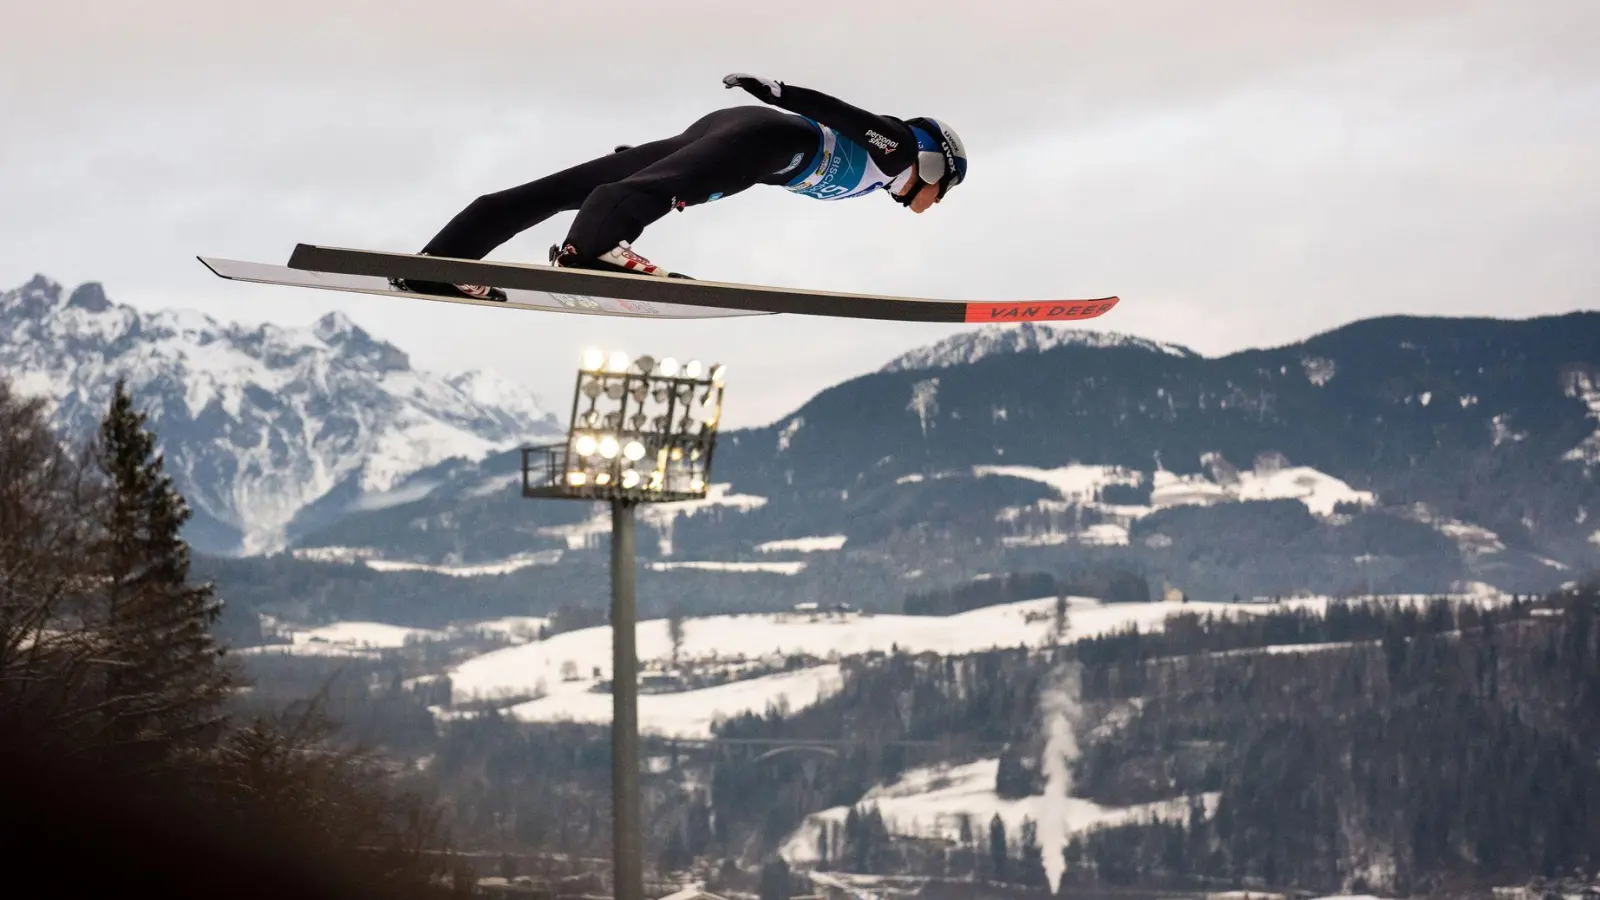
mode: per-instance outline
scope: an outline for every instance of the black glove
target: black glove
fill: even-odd
[[[727,88],[740,87],[764,102],[770,102],[781,95],[782,82],[741,73],[726,75],[723,82]]]

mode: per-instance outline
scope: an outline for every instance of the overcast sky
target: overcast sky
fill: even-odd
[[[1526,316],[1600,306],[1600,3],[1590,0],[1475,2],[1360,0],[1018,0],[885,2],[822,6],[680,0],[406,2],[402,0],[48,1],[8,8],[0,49],[0,286],[13,287],[38,272],[69,285],[100,280],[114,299],[147,308],[188,305],[227,320],[304,324],[337,309],[432,369],[491,368],[559,399],[584,345],[728,362],[728,426],[771,422],[823,388],[967,326],[922,326],[791,316],[690,323],[637,323],[230,283],[206,272],[196,254],[281,263],[297,241],[413,252],[469,200],[631,143],[673,134],[709,109],[758,101],[719,82],[727,72],[748,72],[819,89],[878,112],[947,119],[970,148],[970,180],[921,218],[880,196],[825,204],[765,187],[660,220],[636,244],[652,260],[701,278],[837,290],[988,300],[1121,295],[1122,306],[1090,326],[1184,343],[1207,355],[1290,342],[1362,317],[1388,313]],[[572,220],[565,213],[503,244],[490,258],[540,261]]]

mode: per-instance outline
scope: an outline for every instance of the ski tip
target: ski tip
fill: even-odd
[[[965,321],[969,323],[992,323],[1058,321],[1075,321],[1095,318],[1104,314],[1117,305],[1119,298],[1113,296],[1088,300],[965,303]]]

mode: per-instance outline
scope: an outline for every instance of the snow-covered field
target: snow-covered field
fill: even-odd
[[[780,703],[793,711],[813,704],[841,685],[840,669],[835,663],[737,681],[698,690],[675,693],[643,693],[637,698],[640,733],[689,738],[710,738],[713,723],[746,711],[764,712],[769,704]],[[594,678],[574,682],[548,681],[549,695],[509,707],[508,714],[525,721],[566,721],[602,724],[612,721],[612,695],[590,691]]]
[[[454,635],[473,634],[503,638],[518,643],[526,643],[536,640],[541,630],[550,624],[550,618],[539,616],[513,616],[496,619],[478,621],[452,627],[449,632]]]
[[[998,762],[996,758],[962,765],[908,770],[896,784],[874,786],[857,803],[876,805],[890,833],[898,836],[939,838],[954,841],[959,839],[962,815],[969,817],[972,833],[981,841],[986,839],[989,821],[998,814],[1010,835],[1019,835],[1025,817],[1041,824],[1048,816],[1059,816],[1063,827],[1059,834],[1068,835],[1099,825],[1107,825],[1152,817],[1181,818],[1188,816],[1188,798],[1122,807],[1106,807],[1077,797],[1052,798],[1041,795],[1015,799],[1002,798],[994,792]],[[817,863],[819,833],[824,822],[843,824],[850,807],[838,806],[810,815],[785,841],[778,852],[793,865]],[[1218,793],[1201,795],[1208,815],[1215,811]]]
[[[535,565],[552,565],[559,561],[562,554],[562,550],[549,550],[518,555],[495,561],[466,565],[445,565],[374,559],[363,560],[366,566],[378,571],[426,571],[458,577],[469,577],[506,574]]]
[[[562,550],[545,550],[511,556],[500,560],[462,565],[433,564],[399,560],[382,560],[377,549],[364,547],[321,546],[308,548],[296,548],[290,552],[295,558],[335,563],[360,564],[377,571],[424,571],[460,577],[470,577],[505,574],[536,565],[553,565],[561,560]]]
[[[805,655],[830,660],[898,647],[909,652],[932,651],[943,654],[962,654],[1000,646],[1037,645],[1048,638],[1053,598],[985,608],[956,616],[940,617],[896,615],[807,613],[736,614],[684,619],[680,661],[705,666]],[[550,692],[587,691],[594,681],[610,678],[612,635],[610,626],[597,626],[554,636],[546,641],[495,651],[463,663],[450,672],[457,699],[527,696],[541,680]],[[672,649],[666,618],[638,622],[635,646],[642,666],[668,666]],[[1075,599],[1069,606],[1072,617],[1085,616],[1084,629],[1097,627],[1096,620],[1116,621],[1164,618],[1168,604],[1143,604],[1108,615],[1095,600]],[[562,671],[570,666],[581,678],[563,683]]]
[[[1041,598],[942,617],[848,613],[787,613],[728,615],[684,619],[679,661],[703,670],[805,655],[828,663],[874,651],[930,652],[956,656],[995,648],[1048,646],[1052,640],[1054,598]],[[548,640],[497,650],[469,660],[450,670],[454,701],[543,696],[511,707],[513,714],[525,720],[607,722],[611,718],[610,694],[593,691],[597,682],[611,678],[611,627],[601,626],[556,635]],[[819,700],[838,682],[838,667],[828,664],[699,690],[643,694],[639,700],[640,729],[646,732],[687,737],[707,737],[714,720],[746,711],[760,712],[780,700],[794,710]],[[1088,598],[1070,598],[1064,643],[1135,626],[1144,631],[1160,630],[1169,616],[1179,612],[1256,615],[1284,609],[1326,610],[1329,597],[1288,599],[1279,604],[1161,602],[1108,604]],[[670,669],[672,648],[666,619],[639,621],[636,631],[637,655],[646,672]],[[1396,603],[1425,603],[1427,595],[1389,598]],[[1492,594],[1468,594],[1474,600],[1494,600]]]
[[[841,549],[847,542],[847,535],[830,535],[826,536],[815,536],[771,541],[760,544],[755,549],[759,552],[765,553],[790,551],[791,552],[811,552],[832,551]]]
[[[378,655],[380,651],[402,648],[412,641],[439,641],[474,636],[498,638],[516,643],[525,643],[536,640],[541,629],[549,623],[548,617],[518,616],[479,621],[453,626],[443,631],[400,626],[376,622],[348,621],[307,629],[280,626],[268,618],[262,621],[266,629],[290,642],[241,648],[231,652],[247,654],[279,653],[277,654],[369,657]]]
[[[797,710],[824,698],[840,684],[839,661],[877,651],[961,655],[997,648],[1046,647],[1054,640],[1054,598],[1040,598],[943,617],[818,611],[725,615],[683,619],[683,637],[678,656],[679,667],[742,676],[739,680],[710,687],[672,692],[645,692],[639,699],[640,728],[643,732],[692,738],[708,737],[715,721],[747,711],[762,712],[775,703]],[[453,703],[502,699],[514,702],[508,712],[527,721],[609,722],[611,717],[611,694],[594,689],[611,677],[612,631],[607,625],[537,639],[548,620],[542,617],[506,617],[431,630],[371,622],[345,622],[305,629],[264,623],[288,642],[240,649],[240,653],[371,656],[415,642],[494,637],[514,644],[469,659],[450,670]],[[1090,598],[1069,598],[1062,643],[1136,627],[1145,632],[1160,630],[1170,616],[1182,612],[1253,616],[1291,608],[1323,613],[1331,599],[1307,596],[1276,603],[1184,603],[1177,601],[1108,604]],[[641,667],[647,673],[670,673],[673,649],[666,618],[639,621],[635,634]],[[1502,597],[1481,584],[1456,598],[1493,603]],[[1384,598],[1393,603],[1425,604],[1433,595],[1410,595]],[[808,668],[783,671],[784,662],[793,655],[812,659]],[[1325,645],[1274,648],[1266,652],[1310,652],[1331,649]]]
[[[290,643],[241,648],[232,652],[247,654],[278,653],[298,655],[361,656],[376,655],[376,651],[404,647],[408,641],[440,640],[448,637],[447,633],[374,622],[352,622],[335,623],[311,629],[279,629],[279,636],[290,638]]]
[[[805,561],[759,561],[737,562],[711,561],[684,561],[682,562],[651,562],[647,564],[652,571],[668,571],[683,569],[737,573],[761,573],[787,575],[798,575],[806,566]]]
[[[1309,467],[1267,466],[1239,471],[1222,482],[1202,474],[1178,475],[1161,468],[1153,473],[1149,505],[1110,504],[1100,500],[1106,487],[1140,485],[1144,476],[1139,471],[1113,466],[1073,464],[1052,468],[1015,465],[974,466],[973,474],[978,477],[1009,477],[1036,481],[1052,488],[1060,499],[1043,501],[1030,507],[1005,509],[1000,515],[1003,521],[1018,521],[1027,513],[1041,514],[1048,520],[1044,527],[1029,525],[1004,539],[1008,546],[1048,546],[1074,542],[1097,545],[1126,545],[1129,524],[1163,509],[1179,506],[1282,499],[1300,500],[1316,516],[1331,517],[1337,504],[1370,505],[1376,501],[1373,493],[1356,490],[1341,480]],[[1077,528],[1075,506],[1095,510],[1109,521]]]

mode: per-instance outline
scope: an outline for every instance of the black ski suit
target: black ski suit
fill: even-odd
[[[831,130],[835,157],[870,162],[879,183],[858,185],[854,195],[877,189],[914,165],[917,158],[917,138],[903,120],[864,111],[822,93],[785,84],[778,98],[751,90],[764,102],[790,110],[795,114],[758,106],[740,106],[713,111],[692,124],[678,135],[622,149],[509,189],[480,196],[456,215],[421,251],[430,255],[480,259],[509,239],[561,211],[578,210],[563,245],[573,245],[579,258],[594,259],[625,241],[634,242],[646,227],[673,210],[733,195],[757,184],[780,185],[791,184],[822,159],[823,127]]]

